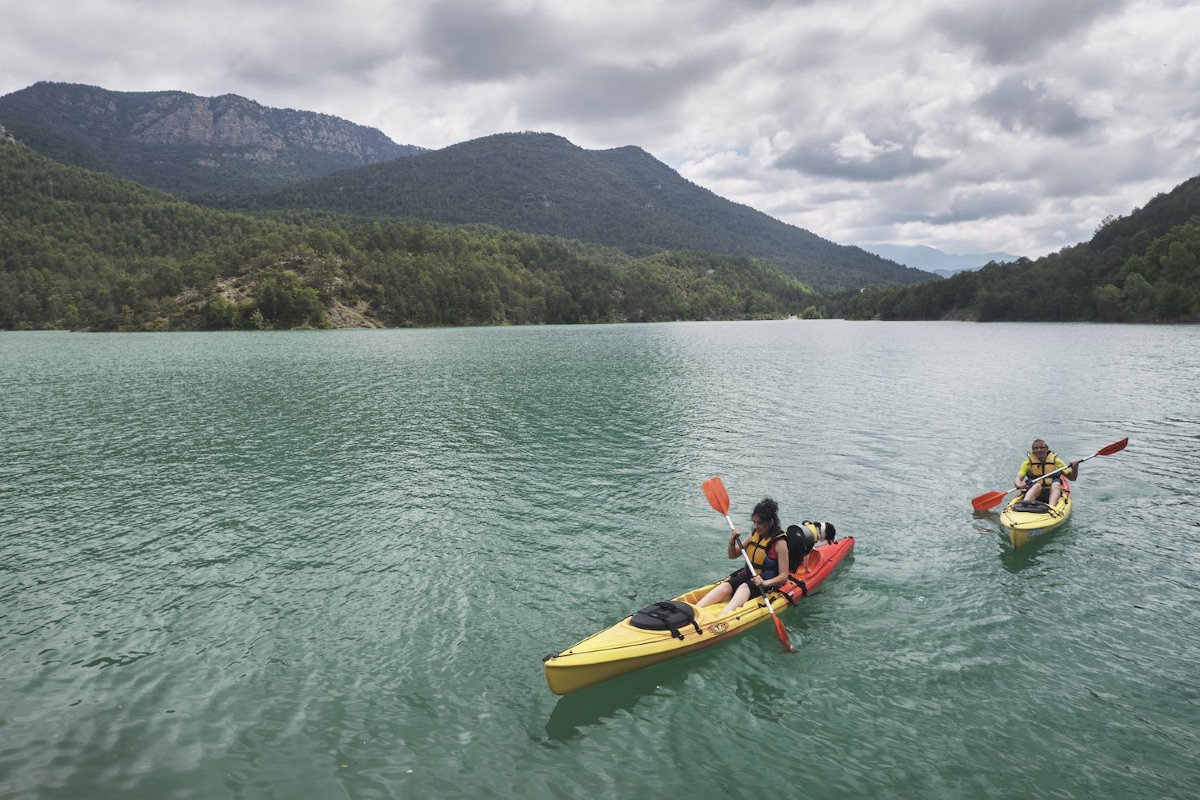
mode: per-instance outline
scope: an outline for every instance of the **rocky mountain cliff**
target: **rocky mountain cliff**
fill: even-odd
[[[320,113],[270,108],[236,95],[207,98],[176,91],[148,92],[117,92],[84,85],[42,82],[0,98],[0,120],[18,140],[60,162],[102,170],[183,196],[251,193],[284,186],[300,180],[424,152],[423,148],[395,143],[378,130]]]

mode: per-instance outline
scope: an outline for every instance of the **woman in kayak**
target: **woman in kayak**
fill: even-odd
[[[759,502],[754,508],[751,517],[755,529],[746,545],[746,551],[758,574],[752,574],[746,566],[732,573],[727,580],[717,585],[702,598],[697,605],[702,607],[726,600],[730,601],[722,613],[727,613],[743,605],[749,598],[752,588],[760,595],[768,589],[776,587],[784,582],[791,567],[789,560],[787,537],[780,525],[777,502],[768,497]],[[730,559],[742,558],[739,530],[733,528],[726,553]]]
[[[1024,500],[1028,502],[1039,500],[1046,488],[1049,480],[1049,496],[1046,502],[1052,509],[1057,504],[1062,492],[1061,477],[1076,480],[1080,461],[1072,461],[1069,465],[1065,463],[1054,453],[1050,451],[1044,439],[1034,439],[1030,452],[1020,467],[1014,482],[1016,488],[1026,492]],[[1058,473],[1047,479],[1041,477],[1056,470]]]

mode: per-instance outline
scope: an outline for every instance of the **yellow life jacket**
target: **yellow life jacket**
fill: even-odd
[[[1030,465],[1027,473],[1027,477],[1038,478],[1056,470],[1056,462],[1058,458],[1055,452],[1048,452],[1044,460],[1038,460],[1032,452],[1026,457]],[[1050,487],[1052,478],[1040,480],[1043,487]]]
[[[746,553],[758,574],[764,574],[768,578],[779,574],[779,566],[772,544],[780,539],[786,540],[786,534],[781,533],[773,535],[768,533],[760,535],[757,528],[745,544]]]

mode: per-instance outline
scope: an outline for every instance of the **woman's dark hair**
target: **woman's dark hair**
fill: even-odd
[[[752,514],[763,520],[769,520],[770,534],[776,535],[782,532],[778,514],[778,503],[769,497],[766,497],[754,506]]]

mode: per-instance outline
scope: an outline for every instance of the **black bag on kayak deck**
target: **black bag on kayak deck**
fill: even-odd
[[[692,607],[688,604],[675,601],[663,601],[644,608],[632,615],[630,622],[635,627],[647,630],[670,630],[673,637],[680,639],[684,638],[683,634],[679,632],[680,628],[690,623],[695,629],[698,634],[702,631],[695,621]]]

